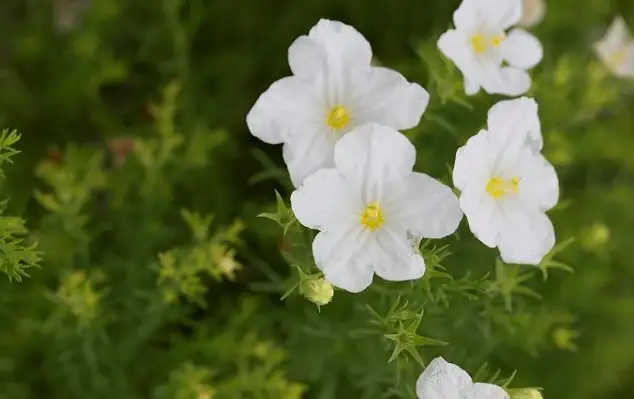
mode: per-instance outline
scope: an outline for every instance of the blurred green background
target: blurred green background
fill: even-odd
[[[545,20],[533,30],[545,47],[545,59],[532,73],[535,82],[530,93],[540,105],[546,155],[557,168],[561,182],[561,203],[552,213],[560,243],[571,242],[556,257],[576,272],[550,269],[545,282],[540,271],[509,270],[534,277],[526,284],[543,298],[526,297],[501,284],[477,285],[479,277],[500,282],[494,254],[470,236],[464,222],[458,236],[446,240],[452,253],[443,264],[457,280],[447,284],[449,295],[478,291],[446,307],[425,295],[421,286],[378,283],[375,289],[357,296],[340,292],[320,311],[298,294],[280,302],[279,297],[297,277],[280,253],[286,244],[277,225],[255,215],[275,211],[275,189],[287,199],[291,189],[281,159],[281,147],[264,145],[248,133],[244,118],[259,95],[274,81],[290,73],[286,57],[288,46],[321,18],[338,19],[356,27],[371,42],[377,62],[396,69],[431,91],[431,104],[418,127],[407,133],[419,150],[417,169],[447,181],[456,149],[485,124],[487,109],[498,99],[484,94],[465,98],[460,75],[435,49],[436,40],[450,25],[458,0],[396,0],[392,2],[307,0],[2,0],[0,7],[0,127],[14,128],[23,133],[13,165],[5,165],[1,196],[9,200],[4,214],[24,217],[31,232],[27,243],[38,241],[43,262],[20,283],[0,277],[0,398],[123,398],[346,398],[412,397],[413,384],[422,367],[406,355],[388,364],[394,346],[382,334],[361,338],[355,334],[371,320],[363,304],[385,314],[401,292],[407,297],[410,311],[427,306],[419,330],[451,345],[420,349],[424,360],[440,354],[474,372],[485,362],[506,376],[517,370],[512,386],[543,386],[546,399],[629,399],[634,397],[634,265],[631,260],[634,221],[634,84],[611,78],[596,61],[591,47],[618,13],[634,27],[634,3],[626,0],[548,0]],[[202,214],[214,216],[208,235]],[[518,293],[509,312],[504,298]],[[473,273],[463,283],[456,282],[469,271]]]

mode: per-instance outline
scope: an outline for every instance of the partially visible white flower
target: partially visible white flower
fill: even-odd
[[[438,46],[442,53],[454,62],[465,78],[465,90],[468,95],[476,94],[482,87],[487,93],[515,96],[525,93],[531,87],[531,79],[527,71],[541,61],[543,54],[542,46],[534,36],[522,29],[514,29],[507,33],[506,31],[518,22],[522,14],[522,0],[464,0],[453,15],[455,28],[443,33],[438,42]]]
[[[457,228],[462,216],[457,198],[451,189],[425,174],[412,172],[416,156],[415,148],[404,135],[388,127],[374,124],[367,124],[355,129],[339,140],[334,150],[334,168],[321,169],[305,179],[303,186],[291,194],[291,206],[299,222],[305,226],[320,231],[313,243],[313,255],[317,266],[331,284],[351,292],[359,292],[370,286],[374,273],[386,280],[397,281],[418,279],[425,274],[425,262],[418,249],[421,238],[440,238],[453,233]]]
[[[623,18],[619,16],[615,18],[604,37],[594,45],[595,52],[599,58],[604,64],[615,76],[625,78],[634,78],[634,42]]]
[[[507,263],[538,264],[555,244],[555,234],[553,226],[545,212],[555,206],[559,197],[558,179],[555,169],[537,150],[537,145],[527,145],[527,138],[535,131],[536,115],[531,116],[525,111],[531,102],[523,99],[515,103],[493,108],[489,116],[488,130],[482,130],[457,151],[453,173],[454,185],[461,190],[460,205],[466,216],[471,230],[475,236],[487,246],[499,249],[502,260]],[[518,106],[522,100],[525,106]],[[505,107],[507,112],[500,112]]]
[[[523,7],[522,16],[520,20],[517,25],[522,27],[529,28],[534,26],[538,24],[542,21],[546,11],[546,5],[545,0],[523,0]]]
[[[339,139],[356,127],[368,123],[377,123],[399,130],[408,129],[417,125],[429,101],[429,94],[418,84],[410,83],[398,72],[386,68],[371,66],[372,52],[369,42],[353,27],[340,22],[321,19],[310,31],[308,36],[300,36],[290,47],[288,53],[289,62],[293,75],[277,81],[261,95],[247,116],[247,124],[253,135],[270,144],[284,143],[284,158],[295,186],[299,187],[305,178],[321,168],[333,166],[333,149]]]
[[[504,389],[496,385],[483,383],[474,383],[468,373],[456,365],[445,361],[442,357],[438,357],[431,362],[419,377],[416,386],[417,395],[419,399],[509,399],[509,396]]]

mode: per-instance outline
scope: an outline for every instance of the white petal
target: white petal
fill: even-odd
[[[481,88],[480,84],[473,80],[465,77],[464,82],[465,89],[465,93],[470,96],[477,94],[480,90]]]
[[[482,23],[481,12],[479,9],[479,5],[477,0],[463,0],[462,2],[453,14],[453,20],[456,28],[462,31],[473,31],[478,30]]]
[[[517,138],[522,141],[526,141],[529,145],[537,151],[541,151],[543,142],[537,104],[532,98],[523,97],[523,98],[501,101],[493,105],[488,114],[488,131],[492,137],[505,140]]]
[[[321,232],[316,236],[313,245],[313,254],[316,265],[324,274],[325,279],[335,286],[354,293],[361,292],[371,284],[373,277],[373,269],[371,261],[368,257],[368,252],[365,248],[367,245],[366,241],[367,237],[364,233],[360,224],[338,226]]]
[[[613,49],[618,49],[628,41],[630,37],[630,33],[625,21],[623,17],[617,16],[613,21],[608,29],[604,38],[605,41],[608,46]]]
[[[467,1],[475,1],[478,5],[478,10],[480,10],[483,21],[483,26],[489,29],[503,31],[516,24],[520,19],[522,15],[522,0],[464,0]]]
[[[463,391],[468,390],[472,385],[471,377],[466,372],[456,365],[447,362],[441,357],[433,360],[425,369],[418,379],[416,386],[417,395],[419,399],[462,399],[460,395]]]
[[[617,68],[615,68],[615,74],[620,77],[627,78],[634,78],[634,43],[631,43],[624,47],[625,57],[623,62],[619,64]]]
[[[464,146],[457,150],[453,171],[453,184],[460,190],[465,190],[468,185],[473,182],[482,183],[484,186],[491,174],[493,167],[493,155],[497,155],[491,153],[493,147],[489,141],[487,131],[483,130],[476,135],[471,137]]]
[[[351,97],[358,99],[352,107],[351,113],[355,116],[356,123],[363,123],[372,122],[388,126],[398,130],[408,129],[417,125],[429,102],[429,93],[418,84],[408,82],[401,74],[388,68],[378,67],[373,67],[364,74],[360,74],[354,79],[356,83],[352,89]]]
[[[553,225],[547,216],[542,212],[525,208],[517,201],[500,202],[503,214],[503,221],[498,239],[498,246],[502,260],[507,263],[538,265],[543,258],[553,247],[555,243],[555,234]]]
[[[468,79],[471,86],[466,86],[466,89],[474,89],[473,85],[481,83],[476,76],[481,68],[476,61],[473,52],[468,43],[469,39],[464,33],[457,30],[447,30],[439,39],[437,44],[440,51],[448,58],[452,61],[461,72]]]
[[[323,168],[330,168],[334,167],[333,156],[334,152],[334,148],[340,136],[336,133],[330,131],[321,124],[311,125],[308,124],[304,127],[303,136],[299,136],[286,142],[284,146],[284,158],[288,168],[292,182],[295,187],[299,187],[305,179],[313,173]]]
[[[358,197],[349,187],[336,169],[321,169],[305,179],[304,184],[291,194],[291,207],[296,217],[301,224],[307,227],[320,230],[340,224],[347,219],[353,222],[358,218],[357,214],[362,207]]]
[[[460,206],[467,219],[469,227],[475,237],[488,247],[493,248],[497,246],[498,242],[499,232],[503,222],[501,214],[494,199],[485,191],[486,183],[480,185],[472,185],[462,192],[460,198]]]
[[[304,35],[296,39],[289,48],[288,53],[288,59],[290,68],[294,75],[307,79],[311,79],[322,72],[327,58],[326,50],[309,37]]]
[[[348,182],[358,182],[365,202],[380,201],[386,193],[384,191],[386,184],[405,177],[410,174],[416,159],[416,150],[409,140],[403,135],[389,127],[373,124],[367,124],[356,128],[339,140],[335,147],[334,161],[337,168]]]
[[[495,74],[489,75],[485,81],[480,82],[487,93],[492,94],[500,94],[510,96],[518,96],[527,92],[530,88],[532,82],[530,76],[525,70],[512,67],[501,67]]]
[[[467,391],[461,399],[509,399],[509,396],[504,389],[496,385],[483,383],[475,383],[470,390]]]
[[[418,238],[422,237],[427,238],[442,238],[455,232],[463,216],[458,199],[450,188],[425,174],[414,172],[405,182],[403,191],[401,196],[391,203],[386,212],[394,219],[394,223],[400,226],[400,231],[408,232],[413,236]]]
[[[425,266],[424,259],[418,251],[418,246],[421,239],[411,239],[404,234],[400,234],[386,227],[383,227],[372,233],[370,244],[372,247],[367,254],[371,256],[373,263],[373,269],[378,276],[389,281],[402,281],[419,279],[425,274]]]
[[[543,56],[543,49],[541,44],[536,37],[522,29],[513,29],[508,35],[506,39],[501,43],[500,48],[504,58],[510,65],[518,68],[529,69],[533,67],[539,63]]]
[[[247,116],[247,124],[250,132],[264,142],[271,144],[279,144],[295,134],[299,134],[306,125],[317,123],[323,115],[323,106],[314,87],[296,77],[286,77],[272,84],[258,99]]]
[[[558,177],[555,169],[546,159],[542,154],[528,154],[524,153],[519,156],[522,158],[520,167],[522,169],[520,173],[521,179],[519,186],[519,193],[524,203],[528,206],[543,212],[551,209],[557,204],[559,196],[559,186]]]
[[[334,21],[322,19],[310,30],[309,36],[317,45],[324,49],[327,56],[327,62],[329,66],[337,68],[345,65],[347,68],[352,67],[369,67],[372,59],[372,52],[370,44],[361,33],[351,26],[338,21]]]

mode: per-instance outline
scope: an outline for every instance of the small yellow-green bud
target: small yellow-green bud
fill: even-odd
[[[530,388],[526,388],[524,389],[520,389],[516,391],[511,394],[511,399],[543,399],[543,397],[541,393],[538,389]]]
[[[553,340],[555,344],[558,348],[571,351],[575,351],[578,347],[573,343],[574,339],[578,337],[578,333],[572,330],[565,328],[561,327],[556,329],[553,333]]]
[[[605,224],[601,223],[595,223],[592,227],[588,229],[583,241],[586,248],[591,249],[596,249],[606,244],[610,237],[610,230]]]
[[[323,306],[327,304],[331,301],[334,294],[333,286],[329,283],[323,278],[317,278],[305,282],[303,289],[303,293],[307,299],[319,306]]]

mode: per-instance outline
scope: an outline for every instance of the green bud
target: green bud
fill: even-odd
[[[540,391],[540,390],[532,388],[524,388],[522,389],[514,390],[511,394],[511,399],[543,399],[543,397]]]
[[[302,287],[302,292],[307,299],[314,303],[318,306],[323,306],[327,304],[331,301],[334,294],[333,286],[329,283],[323,278],[318,278],[316,279],[310,279],[303,282]]]

